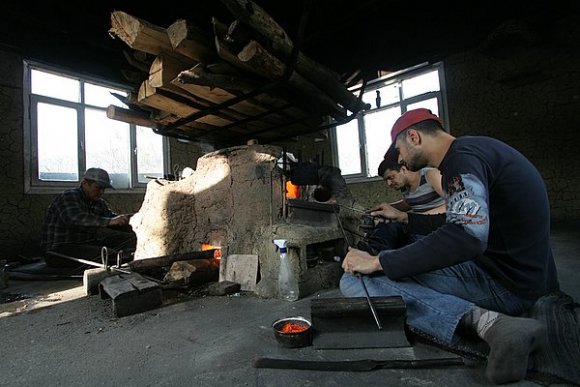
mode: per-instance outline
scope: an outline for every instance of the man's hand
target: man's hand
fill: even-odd
[[[381,203],[371,209],[370,214],[372,216],[379,216],[388,220],[395,221],[402,223],[408,223],[408,217],[407,213],[396,209],[387,203]]]
[[[351,273],[355,272],[363,274],[369,274],[378,271],[382,270],[382,268],[379,261],[378,256],[373,256],[368,253],[364,251],[349,247],[348,250],[349,250],[343,261],[342,266],[345,272]]]
[[[129,222],[129,218],[131,218],[127,215],[118,215],[117,217],[111,218],[108,225],[111,226],[124,226],[128,224]]]

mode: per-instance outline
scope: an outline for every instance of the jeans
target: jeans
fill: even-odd
[[[519,315],[531,307],[535,301],[522,298],[509,291],[488,275],[486,271],[472,261],[467,261],[456,265],[396,281],[389,279],[384,273],[363,276],[366,285],[370,296],[378,297],[399,295],[403,297],[407,307],[407,324],[438,339],[445,344],[452,345],[459,339],[456,329],[461,318],[476,305],[480,307],[510,315]],[[364,297],[365,293],[359,278],[348,273],[344,273],[340,282],[340,290],[345,297]]]

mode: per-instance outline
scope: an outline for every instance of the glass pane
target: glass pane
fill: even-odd
[[[372,109],[383,106],[399,102],[399,89],[397,83],[394,83],[384,86],[383,86],[378,89],[366,92],[363,95],[363,102],[371,104]],[[379,91],[380,101],[377,101],[377,91]],[[379,104],[376,103],[379,102]]]
[[[113,186],[117,189],[130,187],[130,131],[129,124],[119,121],[108,119],[105,111],[87,108],[85,111],[85,140],[86,168],[97,167],[102,168],[108,171],[112,181]]]
[[[80,102],[80,83],[78,80],[32,69],[31,72],[31,93],[51,97],[73,102]]]
[[[164,172],[163,157],[163,137],[153,132],[153,130],[145,127],[137,126],[136,130],[137,156],[137,163],[138,183],[146,183],[150,181],[150,177],[158,178],[159,177],[163,177]]]
[[[437,98],[433,98],[421,101],[411,104],[407,105],[407,110],[410,110],[418,108],[426,108],[430,110],[434,114],[438,116],[439,116],[439,111]]]
[[[360,143],[359,141],[358,122],[356,118],[345,124],[336,127],[336,133],[338,156],[339,167],[341,170],[342,175],[361,173]]]
[[[379,164],[383,159],[386,152],[391,144],[390,133],[392,126],[401,113],[400,107],[396,106],[385,110],[374,113],[366,114],[364,118],[365,122],[365,132],[367,148],[367,161],[368,167],[367,176],[377,176]]]
[[[112,95],[111,93],[117,94],[123,97],[127,97],[127,92],[120,90],[105,87],[96,85],[89,83],[85,83],[85,103],[89,105],[106,108],[110,105],[113,105],[126,108],[128,107],[127,105],[122,103],[119,99]]]
[[[38,178],[45,181],[78,181],[78,141],[77,118],[77,111],[73,109],[39,102],[38,107]]]
[[[407,79],[402,81],[403,98],[406,99],[429,92],[436,91],[440,91],[439,75],[438,70],[434,70],[427,73],[424,73],[415,77]]]

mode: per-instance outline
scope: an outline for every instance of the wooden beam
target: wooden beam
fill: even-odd
[[[166,31],[173,50],[189,58],[195,62],[202,62],[208,64],[214,62],[219,58],[214,48],[210,37],[184,19],[179,19],[169,26]]]
[[[242,62],[246,63],[252,68],[254,73],[265,77],[273,81],[281,79],[286,74],[287,66],[277,58],[271,54],[256,41],[251,41],[237,56]],[[303,96],[316,106],[316,110],[333,116],[338,119],[344,119],[345,113],[336,103],[317,87],[293,70],[287,81],[289,87],[299,96]]]
[[[269,40],[273,54],[279,57],[286,63],[290,61],[294,45],[292,41],[281,26],[263,9],[258,5],[250,0],[221,0],[234,16]],[[340,81],[339,75],[330,69],[312,60],[301,52],[299,52],[295,64],[296,71],[315,84],[332,98],[344,107],[352,112],[357,112],[361,110],[370,108],[370,105],[359,102],[356,96],[349,91]]]
[[[128,123],[151,128],[158,128],[159,126],[157,122],[151,119],[150,114],[143,112],[133,110],[129,109],[125,109],[114,105],[109,105],[107,109],[107,116],[108,118]]]

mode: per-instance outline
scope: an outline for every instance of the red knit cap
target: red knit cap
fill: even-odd
[[[406,112],[397,119],[393,126],[391,130],[391,134],[392,142],[394,143],[398,135],[403,131],[413,125],[418,123],[429,119],[438,121],[442,126],[444,122],[437,116],[433,114],[429,109],[423,108],[417,108],[419,109],[410,110]]]

